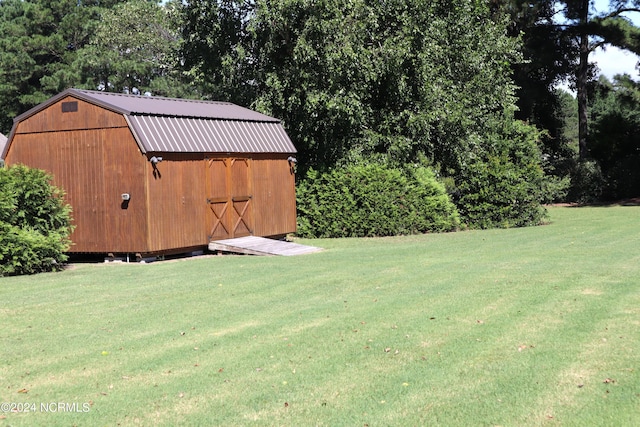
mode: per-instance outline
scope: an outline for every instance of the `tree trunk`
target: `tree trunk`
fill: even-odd
[[[589,38],[586,28],[588,21],[589,0],[583,0],[581,8],[579,22],[580,29],[579,52],[579,63],[576,82],[577,90],[579,138],[579,159],[585,159],[588,155],[588,148],[587,144],[588,136],[588,99],[587,90],[588,76]]]

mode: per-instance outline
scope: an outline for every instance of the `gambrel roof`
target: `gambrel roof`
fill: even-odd
[[[118,93],[73,89],[69,89],[15,118],[14,124],[69,96],[85,101],[117,113],[123,114],[140,148],[143,153],[164,152],[191,153],[199,152],[214,153],[295,153],[296,149],[281,124],[279,120],[246,108],[230,103],[122,94]]]

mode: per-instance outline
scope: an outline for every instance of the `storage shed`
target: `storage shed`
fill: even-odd
[[[3,152],[7,165],[19,163],[51,172],[55,184],[66,191],[67,202],[72,206],[75,229],[72,235],[72,253],[136,254],[142,256],[176,253],[206,248],[210,241],[244,236],[281,237],[296,230],[296,216],[293,155],[296,151],[279,120],[230,103],[140,96],[73,89],[69,89],[13,119],[14,124]]]

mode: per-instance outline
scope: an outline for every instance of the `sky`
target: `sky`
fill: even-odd
[[[638,70],[635,67],[640,58],[636,55],[614,47],[610,46],[605,49],[598,49],[590,55],[590,61],[595,62],[600,70],[600,74],[604,75],[611,80],[614,75],[626,73],[630,75],[635,81],[640,79]],[[609,0],[595,0],[595,10],[599,12],[607,10]],[[640,25],[640,13],[632,13],[627,16],[634,21],[636,25]]]
[[[605,76],[611,81],[616,74],[628,74],[636,81],[640,81],[640,72],[636,68],[636,64],[640,61],[640,57],[627,51],[611,46],[607,46],[599,49],[589,55],[589,61],[596,64],[599,70],[599,74]],[[606,11],[608,7],[609,0],[596,0],[594,5],[595,9],[594,13]],[[627,15],[636,25],[640,25],[640,13],[634,13]],[[557,86],[575,95],[575,92],[571,89],[566,81],[559,84]]]
[[[599,49],[590,56],[590,61],[595,62],[600,70],[600,74],[606,76],[610,81],[614,75],[619,74],[628,73],[635,81],[639,80],[638,70],[635,67],[640,58],[636,55],[620,49],[611,46],[605,49]]]

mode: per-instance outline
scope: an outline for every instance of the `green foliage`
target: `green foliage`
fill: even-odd
[[[362,0],[351,2],[332,0],[316,3],[307,0],[272,1],[258,1],[249,29],[255,42],[253,55],[257,60],[253,66],[257,81],[255,104],[257,108],[282,119],[299,152],[298,158],[303,171],[310,167],[322,169],[334,166],[349,150],[352,143],[359,138],[363,130],[370,127],[373,110],[372,98],[377,92],[377,80],[384,69],[384,57],[373,51],[380,41],[374,39],[379,31],[376,12]]]
[[[281,119],[298,150],[302,175],[309,168],[324,170],[356,161],[384,163],[397,168],[411,167],[424,159],[458,183],[474,173],[477,158],[490,158],[495,124],[512,122],[515,109],[514,85],[511,78],[511,64],[521,61],[517,40],[506,35],[505,22],[494,17],[484,2],[466,2],[399,0],[390,2],[285,0],[248,2],[237,0],[222,1],[200,0],[187,3],[185,13],[191,26],[203,30],[185,42],[189,63],[198,74],[209,72],[216,87],[233,82],[224,75],[250,77],[254,108]],[[374,227],[375,231],[354,231],[349,224],[344,235],[387,235],[392,228],[402,233],[413,231],[392,225]],[[529,160],[533,165],[525,171],[538,173],[541,156],[536,150]],[[509,221],[524,224],[535,220],[514,218],[515,212],[509,212]],[[336,205],[345,207],[356,202],[345,199]],[[378,189],[348,189],[354,194]],[[513,156],[503,156],[501,162],[511,163]],[[344,211],[338,208],[335,216],[345,215]],[[504,137],[501,144],[509,144],[509,137]],[[537,182],[537,175],[528,178],[532,182]],[[226,64],[224,58],[237,59]],[[494,178],[494,174],[485,175],[484,179]],[[495,199],[484,197],[486,204]],[[360,218],[348,221],[356,225]]]
[[[628,76],[615,76],[613,83],[602,77],[596,85],[591,96],[590,135],[588,143],[590,157],[597,161],[602,173],[603,184],[602,197],[611,200],[635,197],[640,196],[640,84],[634,81]]]
[[[560,126],[558,138],[567,143],[563,150],[570,150],[571,153],[561,153],[557,154],[563,157],[572,159],[576,157],[578,150],[578,108],[577,101],[574,95],[562,89],[555,89],[553,93],[557,96],[558,108],[553,111],[557,113]]]
[[[459,197],[456,203],[462,218],[471,228],[512,227],[539,225],[545,218],[546,210],[540,205],[547,195],[543,192],[549,187],[539,162],[540,152],[537,145],[539,134],[534,127],[518,121],[513,121],[497,129],[495,134],[483,144],[487,149],[471,160],[471,164],[464,171],[457,189]]]
[[[8,132],[15,116],[69,87],[79,85],[82,81],[80,70],[74,63],[78,57],[78,53],[89,41],[100,18],[101,11],[122,0],[83,0],[80,4],[75,0],[2,0],[0,4],[0,132]]]
[[[63,191],[49,184],[51,177],[43,171],[19,165],[0,169],[0,276],[8,275],[29,274],[59,269],[67,258],[64,252],[68,250],[70,244],[69,237],[71,230],[70,206],[63,202]]]
[[[117,92],[137,90],[141,93],[149,91],[156,95],[169,96],[190,96],[192,91],[186,90],[178,64],[180,40],[178,28],[181,24],[181,8],[172,1],[163,6],[146,0],[132,0],[114,6],[103,12],[89,43],[80,51],[76,63],[83,71],[83,85],[92,89],[99,88]]]
[[[9,225],[5,223],[0,223],[0,231],[2,235],[0,239],[0,276],[31,274],[56,270],[62,267],[62,263],[67,259],[63,252],[68,249],[68,245],[64,243],[66,239],[66,235],[55,232],[45,235],[32,228],[23,228]]]
[[[541,193],[541,203],[546,204],[565,202],[571,187],[571,176],[568,174],[561,177],[552,175],[545,174],[545,178]]]
[[[150,90],[154,93],[172,96],[190,96],[192,92],[183,81],[180,64],[178,28],[181,24],[182,3],[168,2],[162,6],[145,0],[128,1],[116,0],[1,0],[0,5],[0,132],[9,133],[13,118],[52,96],[70,87],[99,88],[118,91],[135,86],[142,91]]]
[[[567,198],[568,201],[584,204],[596,202],[601,198],[604,185],[604,180],[600,166],[596,161],[588,159],[582,159],[577,161],[572,171],[571,178],[571,186]]]
[[[337,168],[323,174],[311,169],[298,187],[298,234],[305,237],[349,237],[384,236],[455,230],[459,223],[457,211],[449,199],[442,184],[437,181],[432,171],[422,166],[410,171],[403,171],[376,164],[355,164],[341,168]]]
[[[186,0],[182,2],[175,2],[181,5],[181,56],[184,60],[184,66],[191,81],[201,90],[202,96],[209,99],[229,101],[248,106],[255,100],[254,91],[257,77],[251,65],[258,59],[250,57],[252,42],[248,26],[252,21],[254,2],[250,0]]]
[[[514,87],[510,78],[510,63],[519,60],[516,41],[504,35],[504,24],[493,21],[486,6],[479,2],[462,2],[404,0],[384,3],[359,0],[349,2],[330,0],[319,3],[305,0],[258,2],[249,27],[254,35],[256,90],[258,108],[283,120],[300,153],[299,158],[303,170],[307,167],[324,168],[331,167],[355,151],[365,157],[383,156],[397,165],[409,164],[420,154],[446,169],[459,170],[464,164],[470,135],[485,132],[487,120],[512,111]]]

